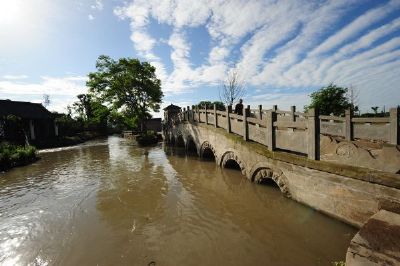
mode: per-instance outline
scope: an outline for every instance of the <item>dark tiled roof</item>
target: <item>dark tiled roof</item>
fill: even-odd
[[[0,117],[10,115],[14,115],[20,117],[24,119],[49,119],[53,118],[52,113],[48,111],[45,107],[40,104],[36,103],[5,100],[0,100]]]
[[[180,111],[181,107],[171,104],[170,105],[164,108],[163,110],[164,110],[179,109]]]

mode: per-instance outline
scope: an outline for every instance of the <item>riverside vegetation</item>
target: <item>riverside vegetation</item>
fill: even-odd
[[[32,146],[20,146],[4,143],[0,143],[0,171],[4,171],[17,166],[25,165],[34,161],[37,160],[36,148]]]

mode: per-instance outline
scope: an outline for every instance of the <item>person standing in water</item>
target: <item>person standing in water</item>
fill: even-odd
[[[243,100],[241,99],[238,101],[240,102],[235,105],[235,109],[234,112],[238,115],[243,115]]]

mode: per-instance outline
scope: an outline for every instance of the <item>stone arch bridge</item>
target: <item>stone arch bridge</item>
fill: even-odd
[[[217,111],[215,105],[213,110],[188,108],[166,124],[164,128],[164,138],[168,143],[185,148],[189,152],[195,152],[202,158],[213,158],[220,167],[235,165],[249,181],[259,183],[274,182],[285,196],[354,226],[363,228],[353,239],[347,252],[346,265],[396,265],[400,263],[400,177],[400,157],[399,108],[390,108],[390,117],[380,118],[353,118],[351,112],[347,111],[345,117],[321,116],[314,109],[307,114],[296,112],[293,106],[290,111],[279,111],[276,106],[269,110],[262,110],[261,106],[253,114],[248,105],[242,116],[232,114],[230,106],[226,111]]]
[[[228,133],[223,129],[201,123],[181,122],[171,127],[164,132],[165,141],[172,145],[184,148],[189,151],[195,152],[199,157],[212,157],[219,166],[224,167],[231,162],[235,162],[239,166],[242,173],[248,180],[257,183],[261,183],[267,180],[274,181],[284,195],[342,221],[360,228],[372,215],[383,209],[400,212],[400,179],[398,174],[390,173],[366,168],[310,159],[305,156],[281,151],[270,151],[265,146],[258,143],[246,141],[242,137],[235,134]]]

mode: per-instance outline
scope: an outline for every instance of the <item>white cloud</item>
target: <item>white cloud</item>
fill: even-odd
[[[84,82],[87,78],[78,76],[72,77],[66,77],[62,78],[50,77],[45,76],[41,77],[42,81],[38,83],[32,83],[17,81],[4,80],[0,80],[0,93],[6,94],[23,95],[41,95],[45,94],[54,95],[75,96],[82,93],[86,93],[87,89]]]
[[[354,84],[361,90],[360,102],[367,103],[372,96],[378,101],[399,102],[399,98],[387,96],[400,81],[398,62],[394,59],[399,56],[400,44],[399,37],[392,35],[400,30],[400,17],[394,17],[391,21],[389,16],[400,10],[400,1],[394,0],[378,4],[355,17],[346,25],[341,25],[342,18],[363,4],[356,0],[314,1],[301,0],[295,1],[251,0],[212,1],[202,0],[196,1],[174,0],[134,0],[113,10],[119,18],[130,20],[131,38],[137,53],[157,67],[157,75],[161,78],[164,91],[168,94],[187,92],[202,86],[219,84],[232,66],[236,65],[249,85],[256,87],[265,99],[262,101],[270,103],[271,95],[266,88],[276,87],[291,88],[291,93],[277,95],[276,101],[295,104],[297,98],[301,105],[305,105],[307,94],[298,94],[299,87],[303,92],[305,87],[320,87],[332,82],[347,86]],[[202,65],[193,64],[191,58],[192,41],[187,38],[188,29],[202,26],[209,34],[210,52]],[[151,36],[148,25],[152,19],[159,23],[169,25],[173,30],[167,42],[158,42],[157,36]],[[155,46],[168,44],[171,49],[170,58],[174,68],[168,72],[162,57],[155,53]],[[384,98],[376,99],[376,90],[383,91]],[[380,86],[378,80],[385,79]],[[251,100],[262,100],[255,98]]]
[[[91,14],[88,15],[88,20],[92,21],[93,20],[96,18]]]
[[[66,107],[76,101],[76,97],[78,94],[87,93],[87,87],[84,85],[88,77],[80,76],[54,77],[42,76],[40,82],[35,83],[23,82],[20,80],[12,80],[0,79],[0,98],[3,98],[20,101],[29,101],[39,103],[43,102],[43,94],[47,94],[50,95],[50,104],[47,108],[52,111],[63,112],[67,112]]]
[[[309,55],[315,55],[327,52],[339,46],[344,43],[347,39],[352,38],[363,30],[367,28],[372,24],[380,20],[385,17],[388,13],[396,11],[400,7],[395,5],[396,1],[392,1],[388,4],[371,10],[360,16],[348,25],[341,30],[335,34],[331,36],[312,51]]]
[[[29,77],[26,75],[3,75],[2,77],[3,79],[12,80],[17,80],[26,79]]]
[[[91,9],[97,10],[101,11],[99,10],[103,10],[104,6],[101,0],[96,0],[92,6],[91,4]]]

